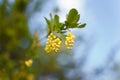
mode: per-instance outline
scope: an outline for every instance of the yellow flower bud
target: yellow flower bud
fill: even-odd
[[[74,44],[74,38],[75,38],[73,34],[69,32],[68,32],[65,43],[67,49],[73,49],[71,48]]]
[[[30,67],[31,66],[33,62],[32,59],[28,59],[30,60],[25,61],[25,65],[28,67]]]
[[[50,33],[50,36],[49,34],[48,39],[46,43],[45,51],[48,53],[53,52],[51,51],[57,52],[59,49],[61,45],[61,40],[58,38],[52,33]]]

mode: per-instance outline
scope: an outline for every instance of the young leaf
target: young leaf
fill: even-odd
[[[53,26],[55,31],[60,32],[60,25],[58,24],[60,24],[59,20],[59,16],[57,15],[55,15],[54,18],[54,26]]]
[[[86,25],[86,23],[82,24],[81,24],[75,28],[84,28]]]
[[[61,32],[63,29],[64,31],[65,24],[61,23],[59,24]]]
[[[67,22],[69,23],[73,22],[77,22],[79,19],[80,15],[79,15],[77,10],[73,8],[73,9],[70,10],[67,16]]]
[[[53,20],[52,15],[50,12],[50,19]]]
[[[46,21],[47,25],[51,26],[50,25],[50,20],[48,20],[45,16],[44,18]]]
[[[80,18],[80,14],[78,14],[78,16],[76,18],[76,22],[78,22]]]
[[[47,31],[50,32],[51,32],[52,28],[52,25],[50,20],[49,20],[45,17],[44,17],[46,21],[47,25]]]
[[[70,10],[67,16],[67,20],[65,22],[66,27],[69,28],[76,28],[78,26],[78,22],[80,18],[80,13],[79,15],[77,10],[73,8],[73,9]]]
[[[54,22],[55,26],[59,27],[59,17],[60,16],[56,15],[54,17]]]
[[[79,25],[78,24],[74,22],[70,24],[69,28],[75,28]]]

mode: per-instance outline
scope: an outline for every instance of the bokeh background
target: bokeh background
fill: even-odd
[[[120,0],[0,0],[0,80],[120,80],[120,36],[119,38],[120,30]],[[87,23],[86,27],[82,29],[74,29],[70,31],[76,36],[74,48],[70,51],[68,51],[63,48],[63,50],[57,54],[47,54],[44,50],[46,39],[47,32],[46,29],[46,23],[44,17],[49,18],[49,13],[56,14],[60,15],[60,21],[64,21],[67,13],[72,8],[76,8],[79,12],[81,16],[80,23]],[[29,59],[33,59],[33,63],[31,67],[25,66],[24,62]]]

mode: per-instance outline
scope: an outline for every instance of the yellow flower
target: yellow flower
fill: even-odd
[[[53,51],[57,52],[60,48],[61,44],[61,40],[58,38],[52,33],[50,33],[50,36],[49,34],[48,39],[46,43],[45,51],[48,53],[52,52]]]
[[[67,48],[68,49],[72,49],[72,47],[74,44],[74,40],[75,36],[70,32],[68,32],[66,39],[65,44]]]
[[[30,60],[26,60],[25,63],[26,66],[29,67],[31,66],[33,62],[32,59],[28,59]]]

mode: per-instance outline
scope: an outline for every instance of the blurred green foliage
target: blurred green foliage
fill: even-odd
[[[45,79],[43,78],[50,77],[56,78],[59,80],[67,80],[67,77],[65,77],[65,73],[68,69],[75,68],[74,63],[72,62],[68,62],[66,65],[62,66],[58,63],[57,58],[60,56],[57,54],[46,54],[46,52],[44,50],[44,46],[41,46],[39,43],[39,37],[35,31],[33,38],[30,34],[27,22],[28,21],[27,19],[26,8],[27,6],[30,2],[30,0],[15,0],[15,2],[13,3],[9,3],[9,0],[2,0],[2,2],[0,5],[0,80],[38,80],[40,77],[40,80],[44,80]],[[33,62],[32,66],[28,67],[25,65],[25,61],[29,59],[32,59],[33,61]],[[58,24],[59,22],[59,18],[56,14],[55,16],[55,23]],[[74,77],[70,79],[72,80],[76,80],[81,79],[78,77]],[[66,60],[68,56],[70,60],[71,58],[71,57],[67,55],[67,57],[65,56]],[[67,51],[64,52],[67,53]],[[41,79],[42,77],[43,79]]]

